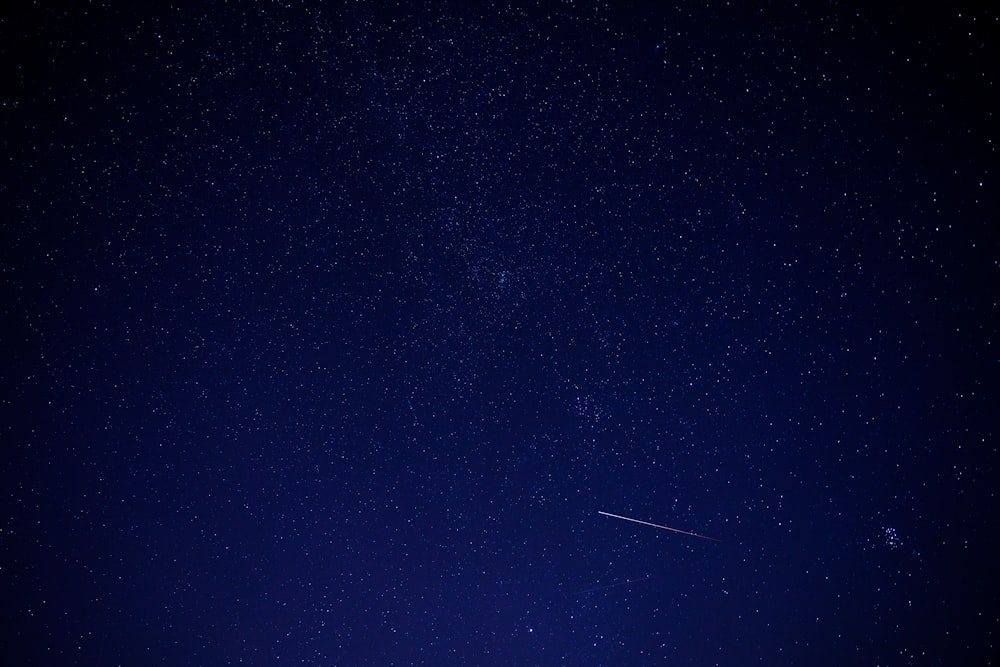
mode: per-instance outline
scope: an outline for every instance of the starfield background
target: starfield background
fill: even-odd
[[[1000,597],[997,575],[998,178],[995,67],[1000,12],[941,3],[219,2],[10,2],[0,19],[0,399],[0,660],[7,665],[997,665]],[[716,538],[720,543],[599,514],[605,512]]]

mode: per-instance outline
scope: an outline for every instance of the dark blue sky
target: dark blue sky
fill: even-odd
[[[0,16],[0,211],[0,398],[0,662],[12,665],[747,665],[981,665],[998,656],[997,515],[997,125],[994,113],[997,11],[859,3],[626,5],[568,1],[537,4],[214,2],[173,5],[24,3]],[[602,515],[601,511],[713,537],[716,543]]]

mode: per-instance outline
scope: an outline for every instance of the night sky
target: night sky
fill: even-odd
[[[0,574],[0,665],[988,665],[1000,655],[997,404],[1000,259],[995,72],[1000,11],[922,3],[616,3],[566,0],[540,3],[210,2],[185,4],[8,2],[0,19]],[[598,514],[602,511],[698,534],[714,541]]]

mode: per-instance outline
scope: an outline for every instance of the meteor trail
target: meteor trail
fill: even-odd
[[[600,511],[598,511],[599,514],[610,517],[641,524],[694,537],[716,542],[721,542],[721,540],[695,533],[661,525],[623,516]]]
[[[588,588],[576,592],[575,595],[580,595],[588,593],[601,591],[604,590],[646,581],[652,578],[652,576],[647,576],[640,579],[629,579],[605,585]]]

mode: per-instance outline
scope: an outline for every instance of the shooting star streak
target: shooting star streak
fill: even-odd
[[[618,587],[625,586],[646,581],[652,578],[652,575],[639,579],[630,579],[609,584],[606,585],[593,587],[578,591],[573,595],[580,595],[588,593],[596,592]]]
[[[721,540],[692,532],[682,530],[623,516],[600,511],[598,511],[599,514],[610,517],[641,524],[657,528],[694,537],[716,542],[721,542]]]

